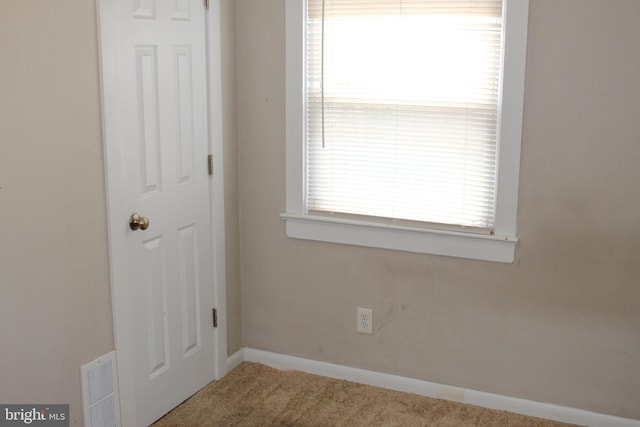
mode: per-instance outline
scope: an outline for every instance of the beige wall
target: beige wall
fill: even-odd
[[[531,0],[531,5],[519,219],[520,243],[515,264],[508,265],[287,239],[280,215],[285,205],[284,0],[237,0],[238,142],[244,345],[249,347],[507,395],[640,419],[640,172],[637,162],[640,157],[640,56],[638,51],[640,4],[637,0]],[[375,331],[372,336],[355,333],[356,306],[374,307]]]
[[[101,133],[95,7],[93,1],[73,0],[43,1],[3,0],[0,6],[0,365],[0,403],[71,403],[71,425],[82,425],[80,366],[113,349],[113,341],[107,243],[105,196]]]
[[[242,309],[240,289],[239,203],[238,184],[238,166],[236,102],[236,60],[235,37],[236,27],[235,0],[222,0],[220,4],[222,63],[223,140],[225,199],[226,268],[227,314],[227,351],[230,356],[242,347]]]

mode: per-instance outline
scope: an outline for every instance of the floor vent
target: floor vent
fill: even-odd
[[[116,368],[115,352],[111,352],[85,365],[81,369],[84,418],[86,427],[120,427],[119,410],[119,403],[117,391]]]

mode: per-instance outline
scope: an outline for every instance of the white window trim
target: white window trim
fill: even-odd
[[[306,210],[304,202],[305,175],[304,148],[304,54],[305,34],[304,30],[305,0],[286,0],[286,212],[280,216],[286,221],[286,232],[289,237],[294,238],[458,257],[507,263],[514,262],[517,239],[516,228],[523,110],[529,0],[505,0],[505,29],[504,66],[498,140],[498,165],[496,213],[493,235],[482,235],[457,231],[435,230],[332,217],[311,215]]]

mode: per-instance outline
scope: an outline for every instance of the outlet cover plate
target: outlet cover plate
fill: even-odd
[[[369,334],[373,334],[373,310],[367,308],[357,307],[357,332]]]

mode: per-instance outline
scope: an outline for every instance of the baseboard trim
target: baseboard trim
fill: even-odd
[[[244,348],[240,348],[240,349],[231,355],[227,357],[227,372],[229,372],[234,369],[242,363],[245,359],[244,353],[245,349]]]
[[[593,427],[640,427],[640,420],[629,419],[546,403],[532,401],[489,393],[444,385],[421,380],[354,368],[249,348],[242,348],[228,358],[228,366],[230,370],[239,365],[242,361],[257,362],[279,369],[286,370],[292,369],[314,374],[400,391],[431,397],[461,402],[487,408],[507,411],[520,414],[569,423]]]

